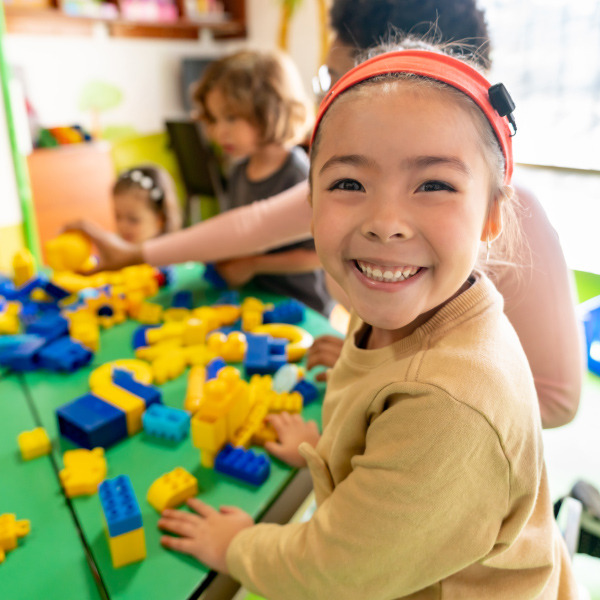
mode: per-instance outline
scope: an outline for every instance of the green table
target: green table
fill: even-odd
[[[18,448],[17,434],[37,427],[29,402],[17,377],[8,375],[0,380],[0,422],[2,430],[0,437],[0,514],[14,513],[17,519],[28,519],[31,523],[31,532],[19,541],[17,548],[8,552],[5,560],[0,566],[0,597],[4,600],[29,600],[42,597],[46,600],[63,600],[70,598],[81,600],[99,600],[101,596],[86,558],[86,554],[73,515],[61,491],[52,458],[46,455],[29,461],[23,461]]]
[[[258,488],[237,482],[211,470],[200,467],[198,450],[193,446],[189,437],[177,444],[164,443],[141,432],[119,443],[106,451],[109,478],[125,473],[130,476],[142,513],[146,539],[147,559],[115,570],[112,566],[104,531],[101,506],[98,495],[74,498],[71,503],[99,572],[102,583],[111,599],[169,598],[182,599],[190,597],[210,581],[208,569],[189,558],[165,550],[159,545],[158,514],[146,501],[147,490],[155,479],[178,466],[184,467],[199,480],[199,498],[216,507],[222,504],[235,504],[259,519],[295,476],[295,471],[273,459],[270,478]],[[129,321],[102,333],[100,349],[89,366],[69,375],[42,371],[23,374],[24,390],[32,399],[40,420],[54,442],[54,460],[62,468],[62,452],[76,447],[59,436],[55,414],[58,407],[89,391],[88,378],[92,370],[110,360],[133,357],[131,346],[132,333],[140,324]],[[201,279],[201,268],[192,264],[178,267],[176,285],[169,291],[163,291],[156,300],[169,307],[173,291],[190,288],[194,294],[195,306],[213,303],[219,295]],[[161,386],[165,405],[182,408],[187,382],[187,373]],[[315,335],[332,332],[327,319],[312,311],[307,311],[307,319],[300,325]],[[308,406],[304,415],[320,421],[320,402]],[[261,293],[260,298],[265,301],[281,301],[282,298]],[[251,288],[243,295],[260,295]]]

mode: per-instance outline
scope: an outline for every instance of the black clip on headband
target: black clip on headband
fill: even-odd
[[[502,83],[498,83],[491,86],[488,91],[489,99],[491,104],[501,117],[506,117],[511,128],[511,137],[515,135],[517,131],[516,123],[513,114],[512,114],[516,107],[514,102],[508,91]]]

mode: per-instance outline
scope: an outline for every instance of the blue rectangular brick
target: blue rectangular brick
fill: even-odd
[[[121,475],[112,479],[108,479],[103,481],[98,488],[99,496],[110,537],[114,537],[141,528],[143,524],[139,505],[132,487],[130,479],[127,475]]]

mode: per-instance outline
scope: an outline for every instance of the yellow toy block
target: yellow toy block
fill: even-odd
[[[247,417],[242,424],[237,430],[231,441],[232,445],[248,447],[254,437],[265,425],[264,420],[268,413],[268,401],[260,399],[253,404]],[[275,393],[271,391],[270,393]]]
[[[146,337],[147,343],[151,345],[163,341],[171,339],[181,339],[185,328],[185,322],[171,322],[165,324],[160,327],[146,330]]]
[[[148,491],[147,498],[148,502],[160,513],[167,508],[173,508],[182,504],[185,500],[198,494],[198,486],[197,479],[182,467],[177,467],[172,471],[167,473],[158,478],[150,487]]]
[[[209,330],[209,323],[204,319],[194,317],[189,319],[186,321],[182,335],[182,343],[187,346],[204,344]]]
[[[138,290],[130,291],[124,286],[125,290],[126,302],[126,310],[128,315],[132,318],[137,320],[139,310],[144,301],[144,294]]]
[[[142,429],[142,416],[146,408],[144,401],[137,396],[118,386],[112,383],[107,383],[94,387],[93,393],[97,396],[120,409],[126,413],[126,419],[128,435],[133,435]]]
[[[13,335],[18,333],[20,328],[20,322],[18,316],[10,314],[6,312],[0,314],[0,334],[6,334]]]
[[[219,305],[213,307],[215,314],[216,319],[218,320],[220,324],[219,326],[227,325],[231,325],[235,323],[241,317],[242,311],[241,307],[233,305]]]
[[[253,433],[250,443],[254,445],[263,446],[266,442],[273,441],[271,442],[277,441],[277,434],[274,428],[268,423],[264,423],[257,431]]]
[[[282,393],[274,393],[267,398],[269,402],[268,407],[270,413],[279,413],[283,412],[294,413],[300,413],[303,407],[303,396],[298,392],[284,392]]]
[[[216,456],[228,440],[227,435],[227,429],[225,417],[212,411],[210,407],[203,405],[195,415],[191,418],[191,432],[193,445],[200,449],[200,453],[201,465],[211,469],[214,465],[214,460]]]
[[[203,399],[203,392],[206,379],[206,368],[202,365],[194,365],[190,370],[188,374],[188,380],[186,393],[183,408],[191,413],[192,415],[196,413],[200,407]]]
[[[36,272],[34,256],[27,248],[23,248],[14,253],[12,263],[14,275],[14,282],[15,286],[20,287],[34,276]]]
[[[272,377],[269,375],[263,375],[255,374],[250,378],[249,385],[249,397],[250,405],[254,405],[258,401],[264,398],[273,391],[272,386]]]
[[[92,450],[84,449],[79,449],[67,451],[63,454],[64,469],[59,472],[59,478],[67,496],[70,498],[82,495],[91,495],[97,492],[99,484],[106,478],[107,470],[107,464],[103,448],[98,447]]]
[[[262,319],[263,319],[261,311],[253,311],[245,310],[242,314],[242,321],[241,326],[244,331],[252,332],[258,327],[262,324]]]
[[[157,324],[162,322],[163,307],[157,304],[146,302],[142,302],[137,311],[136,319],[143,324]]]
[[[312,335],[305,330],[298,326],[289,324],[272,323],[258,326],[254,329],[252,333],[261,334],[266,334],[275,338],[279,338],[288,340],[287,351],[288,362],[295,362],[301,360],[312,345],[314,340]]]
[[[30,532],[30,520],[16,520],[15,514],[6,513],[1,515],[0,516],[0,564],[4,561],[6,552],[16,548],[18,538],[22,538]]]
[[[69,328],[69,333],[71,338],[79,342],[91,351],[96,352],[99,350],[100,342],[100,336],[98,324],[94,322],[87,322],[83,320],[76,322],[71,321]]]
[[[187,353],[180,349],[174,349],[168,354],[163,353],[151,363],[152,370],[155,383],[159,385],[168,381],[176,378],[184,372],[188,362],[187,357]]]
[[[53,299],[48,295],[44,289],[40,288],[36,288],[31,291],[30,296],[31,300],[38,302],[53,302]]]
[[[167,309],[163,313],[163,321],[166,323],[171,322],[175,322],[186,321],[190,318],[191,312],[189,309],[181,307],[172,307]]]
[[[45,428],[39,427],[30,431],[26,431],[19,434],[18,439],[18,443],[23,460],[28,460],[51,453],[51,442]]]
[[[86,261],[91,257],[92,245],[88,238],[79,232],[71,231],[62,234],[47,242],[45,246],[47,263],[55,271],[77,271],[81,269]]]
[[[208,336],[207,343],[207,347],[221,357],[227,362],[242,362],[245,356],[247,345],[246,336],[240,332],[232,332],[227,336],[221,332],[214,332]]]
[[[106,527],[105,532],[107,538],[113,566],[116,569],[131,563],[140,561],[146,558],[146,549],[144,529],[140,528],[131,531],[117,536],[111,537]]]
[[[151,365],[144,361],[136,359],[120,359],[108,362],[95,369],[90,375],[89,380],[89,385],[92,392],[95,393],[95,389],[106,384],[112,383],[112,369],[115,368],[126,370],[132,373],[135,379],[141,383],[148,385],[153,382],[153,375]]]
[[[135,356],[140,359],[145,360],[150,362],[166,354],[168,355],[173,351],[181,348],[181,344],[180,340],[176,338],[172,338],[147,346],[141,346],[135,350]]]
[[[203,344],[199,344],[192,346],[188,346],[184,348],[188,363],[190,366],[194,366],[198,365],[205,366],[212,360],[218,356]]]

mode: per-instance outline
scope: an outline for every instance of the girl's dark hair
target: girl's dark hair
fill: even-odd
[[[476,0],[334,0],[330,13],[332,28],[343,43],[354,47],[360,51],[379,44],[388,38],[390,32],[397,32],[426,39],[432,43],[441,44],[451,42],[458,43],[465,49],[465,53],[474,57],[482,68],[487,69],[490,65],[490,39],[483,11],[477,8]]]
[[[155,213],[163,218],[164,225],[162,233],[167,233],[175,231],[181,228],[181,213],[174,182],[172,178],[166,170],[160,167],[149,165],[140,165],[122,172],[113,187],[113,197],[133,191],[145,194],[149,206]]]
[[[247,50],[229,55],[210,64],[201,79],[192,91],[192,97],[199,110],[199,117],[210,123],[211,117],[206,104],[206,99],[209,92],[218,88],[225,98],[228,110],[256,126],[259,132],[262,143],[295,143],[301,141],[309,130],[311,113],[310,103],[303,88],[298,70],[288,57],[276,52],[266,52]]]

